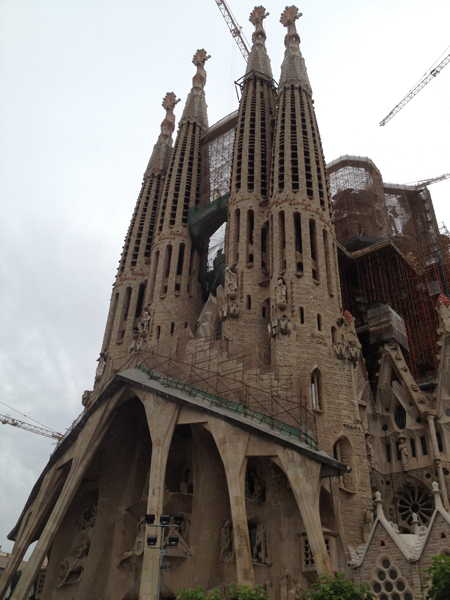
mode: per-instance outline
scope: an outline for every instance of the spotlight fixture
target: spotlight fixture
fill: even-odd
[[[163,525],[169,525],[170,523],[170,515],[160,515],[160,524]]]
[[[162,562],[161,568],[167,571],[167,572],[171,572],[170,571],[172,567],[172,563],[170,562],[164,562],[163,564]]]
[[[153,514],[147,514],[145,517],[145,518],[147,525],[151,525],[154,524],[155,520],[155,515]]]
[[[152,547],[156,546],[157,542],[157,535],[147,535],[147,542],[148,546]]]
[[[180,525],[183,521],[184,523],[184,517],[183,513],[175,513],[173,516],[174,523],[177,525]]]
[[[177,535],[169,535],[168,538],[168,545],[172,547],[174,547],[178,545],[179,540],[179,536]]]

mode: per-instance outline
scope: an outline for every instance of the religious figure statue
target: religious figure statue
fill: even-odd
[[[199,49],[194,56],[192,62],[197,68],[197,72],[193,78],[193,87],[198,89],[202,91],[205,85],[207,76],[206,71],[204,67],[205,63],[211,56],[207,54],[204,49]]]
[[[264,525],[257,526],[257,528],[255,545],[253,549],[253,555],[252,553],[253,562],[260,562],[263,564],[271,565],[273,563],[267,558],[266,541],[266,531]]]
[[[259,6],[254,8],[248,20],[255,26],[255,30],[252,36],[252,43],[265,42],[267,36],[263,27],[263,20],[270,15],[266,13],[266,9],[262,6]]]
[[[218,561],[229,562],[229,555],[226,554],[231,545],[231,540],[232,536],[231,529],[231,522],[227,519],[224,524],[220,530],[219,535],[219,543],[220,551]]]
[[[275,298],[278,309],[284,311],[287,305],[287,287],[283,279],[284,278],[279,277],[277,281],[277,285],[275,291]]]
[[[96,369],[95,378],[96,381],[99,381],[103,374],[105,370],[106,366],[106,362],[107,358],[105,354],[101,351],[99,358],[97,359],[98,363],[98,365]]]
[[[76,583],[81,580],[85,566],[91,543],[92,529],[86,529],[78,533],[74,538],[71,545],[71,550],[69,555],[62,560],[61,564],[63,568],[61,573],[62,581],[58,588],[59,588],[69,583]],[[69,581],[72,575],[77,575],[79,576],[74,580]]]
[[[255,469],[251,469],[248,475],[248,479],[245,483],[245,493],[246,501],[254,504],[258,504],[262,502],[264,498],[265,487],[262,481],[258,477]]]
[[[368,436],[366,436],[366,450],[368,461],[369,467],[374,468],[375,461],[374,460],[374,452],[373,447],[369,440]]]
[[[369,510],[365,511],[363,526],[363,538],[364,542],[367,542],[369,538],[372,529],[373,523],[373,511]]]
[[[82,404],[83,406],[87,406],[89,402],[91,392],[87,390],[85,390],[82,396]]]
[[[236,295],[238,284],[237,279],[237,275],[228,265],[225,269],[225,292],[227,297],[231,300],[235,300],[237,293]]]
[[[151,315],[147,308],[144,311],[143,315],[138,323],[138,328],[139,334],[144,334],[148,332],[149,324],[151,319]]]
[[[401,457],[401,460],[402,468],[404,472],[408,472],[409,470],[409,466],[408,461],[409,453],[405,435],[400,435],[399,438],[399,444],[398,449],[400,453]]]

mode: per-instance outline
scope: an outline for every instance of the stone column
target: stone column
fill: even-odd
[[[434,421],[437,414],[435,410],[428,410],[425,414],[428,423],[433,450],[434,457],[434,462],[436,466],[438,474],[439,483],[439,487],[441,488],[442,497],[444,506],[447,511],[449,508],[449,500],[446,485],[445,479],[440,458],[440,453],[437,440],[435,425]]]
[[[281,466],[288,478],[304,523],[309,543],[313,554],[318,575],[325,573],[333,576],[334,572],[332,568],[331,561],[327,551],[321,525],[319,506],[321,479],[321,463],[306,456],[302,456],[293,450],[277,447],[277,451]]]
[[[0,598],[2,598],[9,586],[15,573],[19,568],[21,562],[29,546],[35,538],[36,532],[40,525],[51,497],[55,495],[55,490],[60,491],[62,484],[61,479],[64,473],[53,468],[45,476],[40,487],[38,494],[34,501],[27,509],[27,514],[22,515],[22,520],[11,555],[0,579]]]
[[[152,449],[147,510],[147,514],[155,514],[155,522],[159,524],[159,518],[163,510],[166,466],[169,451],[180,408],[180,405],[162,398],[152,393],[139,394],[145,408],[152,442]],[[157,600],[157,593],[158,579],[160,575],[159,568],[159,551],[155,548],[148,547],[145,540],[139,600]],[[147,532],[158,535],[158,548],[161,542],[161,527],[147,527]]]
[[[239,585],[255,586],[255,582],[249,536],[245,503],[245,477],[247,461],[245,453],[247,446],[249,434],[223,421],[212,419],[209,422],[211,431],[216,443],[224,465],[228,488],[233,526],[233,534],[236,557],[237,577]]]
[[[91,416],[80,433],[77,442],[77,447],[69,474],[59,497],[44,529],[12,596],[10,600],[26,600],[32,585],[44,560],[47,555],[55,536],[75,494],[110,425],[113,411],[124,390],[123,389],[95,412]]]

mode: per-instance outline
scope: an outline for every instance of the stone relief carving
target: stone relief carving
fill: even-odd
[[[375,466],[375,462],[374,453],[373,447],[369,440],[368,434],[366,434],[366,450],[368,461],[369,466],[372,470]]]
[[[273,562],[267,557],[266,536],[266,532],[264,524],[257,526],[255,546],[254,546],[252,555],[253,563],[266,564],[270,566]]]
[[[408,460],[409,455],[408,446],[406,442],[406,437],[402,434],[398,437],[399,443],[398,449],[400,453],[401,457],[401,462],[403,471],[405,472],[409,471],[409,467]]]
[[[193,87],[201,90],[205,87],[206,79],[207,75],[204,66],[206,62],[211,56],[203,49],[199,49],[194,56],[192,62],[197,68],[197,72],[193,78]]]
[[[354,318],[349,311],[345,310],[342,314],[342,317],[337,320],[338,329],[334,341],[333,345],[337,358],[342,359],[349,359],[353,364],[357,362],[361,355],[361,349],[362,347],[356,333]]]
[[[302,589],[303,589],[299,581],[288,593],[288,600],[301,600],[302,596]]]
[[[89,403],[91,392],[92,391],[86,390],[85,390],[82,396],[82,404],[83,406],[87,406]]]
[[[133,335],[134,339],[129,348],[129,353],[134,353],[138,352],[146,347],[147,343],[147,339],[151,320],[152,316],[148,306],[144,308],[143,313],[138,322],[136,327],[133,330]]]
[[[97,513],[97,505],[93,504],[83,510],[78,521],[78,525],[81,530],[75,536],[72,542],[70,554],[61,561],[62,570],[60,574],[62,580],[58,588],[68,584],[74,584],[79,582],[82,578],[92,539],[93,527],[94,529]]]
[[[98,382],[101,378],[106,368],[107,356],[105,353],[101,352],[99,358],[97,359],[98,363],[95,374],[95,381]]]
[[[137,533],[135,541],[133,546],[130,550],[126,552],[121,560],[124,560],[132,556],[139,556],[143,554],[144,550],[145,539],[146,529],[146,525],[145,516],[142,516],[138,523],[137,528]]]
[[[238,293],[238,275],[233,267],[226,266],[225,271],[225,302],[219,312],[219,317],[221,321],[225,321],[228,317],[233,318],[237,318],[239,311],[239,307],[236,301]]]
[[[275,600],[276,598],[272,583],[270,579],[264,583],[263,588],[264,588],[269,599],[270,600]]]
[[[363,538],[364,542],[367,542],[369,538],[372,529],[373,523],[373,511],[369,510],[367,510],[364,515],[363,530]]]
[[[171,518],[172,525],[165,534],[164,547],[164,556],[169,556],[186,558],[191,555],[190,549],[188,541],[190,524],[185,513],[185,520],[179,525],[174,524]],[[178,546],[174,547],[169,547],[169,536],[174,534],[178,535],[179,539]]]
[[[234,542],[232,532],[232,525],[229,519],[226,519],[223,525],[220,529],[219,534],[219,543],[220,551],[219,555],[218,562],[231,562],[235,561]]]
[[[283,279],[284,278],[279,277],[277,281],[275,292],[275,299],[278,309],[282,311],[286,310],[287,302],[287,287]]]

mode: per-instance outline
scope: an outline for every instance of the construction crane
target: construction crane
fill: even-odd
[[[436,67],[432,67],[415,86],[409,92],[397,106],[380,122],[380,126],[383,126],[391,119],[416,95],[434,78],[441,72],[446,65],[450,63],[450,54],[448,54]]]
[[[445,180],[449,178],[450,178],[450,173],[447,173],[440,176],[412,183],[406,184],[405,185],[414,187],[418,189],[420,189],[432,184]]]
[[[0,424],[6,424],[23,429],[30,432],[60,441],[63,436],[63,434],[56,432],[43,428],[12,418],[9,416],[0,414]]]
[[[244,36],[243,37],[242,29],[237,23],[229,8],[224,0],[216,0],[216,3],[224,18],[228,26],[230,31],[236,42],[246,62],[247,62],[249,53],[248,43]]]

